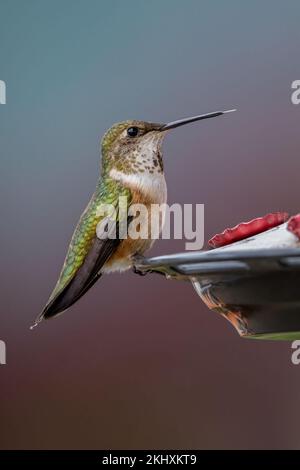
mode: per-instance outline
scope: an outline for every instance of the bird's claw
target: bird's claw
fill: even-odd
[[[132,257],[133,265],[133,271],[136,275],[137,274],[141,276],[144,276],[150,272],[145,270],[145,271],[140,269],[136,267],[136,264],[138,264],[142,262],[145,259],[144,256],[137,254]]]
[[[136,275],[137,274],[141,276],[144,276],[149,273],[149,271],[145,271],[139,270],[134,264],[133,267],[133,271]]]

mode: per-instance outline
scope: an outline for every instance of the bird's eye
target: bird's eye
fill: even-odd
[[[138,127],[129,127],[127,130],[127,135],[130,137],[135,137],[137,136],[139,131]]]

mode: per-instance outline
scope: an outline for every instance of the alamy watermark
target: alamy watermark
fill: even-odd
[[[0,365],[5,365],[6,363],[6,345],[4,341],[2,340],[0,340]]]
[[[182,204],[175,203],[170,206],[166,203],[160,204],[146,204],[137,203],[129,204],[126,197],[120,195],[117,206],[113,204],[100,204],[97,210],[97,216],[101,218],[96,230],[99,239],[125,239],[129,238],[133,240],[155,240],[159,238],[166,239],[183,239],[188,240],[185,244],[185,250],[199,250],[203,248],[204,242],[204,204]]]
[[[300,104],[300,80],[296,80],[292,82],[291,87],[293,91],[291,97],[292,104],[296,105]]]
[[[292,342],[291,347],[293,351],[291,357],[291,361],[293,365],[299,365],[300,363],[300,340],[296,340]]]
[[[0,81],[0,104],[6,104],[6,85],[5,81],[1,80]]]

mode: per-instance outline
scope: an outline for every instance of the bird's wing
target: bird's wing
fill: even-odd
[[[119,210],[118,203],[120,195],[126,198],[129,204],[131,197],[130,191],[126,188],[119,188],[113,192],[101,187],[99,192],[94,194],[88,206],[82,215],[73,235],[61,274],[56,286],[48,302],[36,321],[38,323],[42,320],[56,316],[66,310],[88,291],[101,276],[100,270],[108,259],[111,257],[122,240],[119,235]],[[100,204],[111,204],[115,209],[114,217],[107,215],[104,217],[98,216]],[[104,190],[108,194],[105,198]],[[99,234],[99,225],[101,228]]]

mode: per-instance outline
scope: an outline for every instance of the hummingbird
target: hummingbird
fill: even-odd
[[[167,187],[164,172],[162,153],[162,142],[167,132],[184,125],[198,121],[220,116],[236,110],[226,110],[186,118],[167,123],[157,123],[134,120],[129,120],[114,124],[103,136],[101,144],[102,163],[100,177],[95,190],[74,231],[58,281],[46,305],[37,318],[33,329],[40,321],[54,317],[64,312],[82,297],[95,283],[103,274],[118,271],[124,271],[134,266],[134,261],[137,257],[141,257],[153,244],[156,239],[137,239],[105,236],[105,230],[100,236],[98,230],[99,226],[107,227],[105,216],[99,214],[99,206],[109,204],[116,208],[118,215],[118,203],[120,196],[124,197],[128,207],[136,203],[149,207],[153,204],[164,204],[167,200]]]

